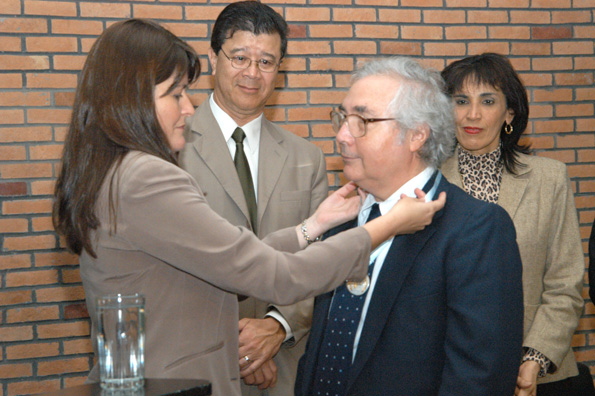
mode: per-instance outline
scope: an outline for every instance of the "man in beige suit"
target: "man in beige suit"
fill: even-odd
[[[272,123],[263,116],[264,105],[273,92],[280,63],[286,51],[288,28],[283,18],[268,6],[257,2],[248,1],[230,4],[220,14],[213,28],[209,58],[215,80],[214,92],[198,109],[188,123],[187,138],[188,143],[180,156],[180,164],[198,181],[210,206],[233,224],[251,227],[261,238],[274,231],[300,222],[309,216],[327,195],[327,182],[324,156],[319,148]],[[239,365],[244,380],[242,395],[292,396],[298,359],[303,353],[311,323],[312,299],[284,307],[276,306],[251,298],[240,301]],[[251,174],[256,202],[255,224],[251,223],[250,209],[234,164],[238,146],[231,136],[239,126],[246,135],[242,143]],[[258,388],[269,388],[263,392]]]

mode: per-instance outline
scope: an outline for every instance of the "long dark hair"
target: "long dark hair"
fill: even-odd
[[[518,161],[518,153],[530,153],[530,146],[517,143],[528,125],[529,107],[526,90],[518,75],[507,58],[499,54],[491,53],[472,56],[453,62],[441,72],[446,84],[447,93],[451,96],[461,91],[466,83],[491,86],[500,90],[506,98],[507,108],[514,110],[514,117],[511,123],[513,131],[508,135],[503,124],[500,134],[500,140],[502,144],[502,158],[507,171],[516,175],[516,168],[521,165]]]
[[[99,222],[95,213],[95,207],[99,192],[110,169],[120,164],[126,153],[132,150],[138,150],[177,164],[177,160],[158,121],[155,110],[154,92],[155,86],[176,74],[171,90],[186,76],[191,84],[200,76],[200,65],[198,56],[190,46],[162,27],[152,21],[140,19],[132,19],[116,23],[105,30],[91,48],[80,76],[75,97],[69,131],[64,145],[62,165],[56,184],[53,211],[53,221],[55,229],[66,238],[67,245],[75,253],[80,255],[83,249],[96,258],[90,242],[90,231],[99,227]],[[109,206],[111,223],[115,226],[115,212],[110,183]]]

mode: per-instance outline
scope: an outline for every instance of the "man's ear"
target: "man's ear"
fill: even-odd
[[[208,50],[208,55],[209,61],[211,65],[212,69],[212,75],[215,75],[216,73],[216,67],[218,58],[217,53],[216,55],[214,51],[210,46]]]
[[[416,152],[420,150],[424,145],[427,140],[428,140],[430,131],[429,126],[424,124],[408,131],[409,149],[412,152]]]

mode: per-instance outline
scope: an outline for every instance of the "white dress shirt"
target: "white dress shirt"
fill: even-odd
[[[246,136],[243,142],[245,152],[250,169],[253,181],[256,201],[258,201],[258,173],[259,151],[260,135],[263,113],[260,116],[241,127]],[[236,122],[215,102],[212,93],[209,98],[212,113],[218,124],[229,149],[232,159],[234,158],[236,149],[236,144],[232,137],[235,130],[238,126]]]
[[[431,167],[427,167],[420,173],[408,181],[396,191],[387,199],[381,202],[376,201],[372,194],[369,194],[362,205],[358,217],[358,226],[365,224],[371,210],[372,205],[378,202],[381,215],[387,214],[400,199],[402,194],[412,197],[416,197],[415,192],[416,187],[422,189],[432,176],[436,170]],[[376,283],[384,262],[394,238],[391,238],[376,248],[370,255],[370,264],[375,261],[372,270],[369,289],[366,294],[361,316],[355,336],[352,359],[352,363],[355,359],[359,341],[364,325],[367,312]],[[439,174],[436,178],[433,188],[426,194],[426,201],[430,201],[434,195],[438,185],[441,175]]]
[[[246,136],[243,142],[245,152],[249,165],[254,186],[256,202],[258,202],[258,173],[259,151],[260,136],[263,114],[254,119],[241,127]],[[238,125],[215,101],[211,93],[209,100],[210,106],[214,117],[218,124],[229,149],[232,159],[234,158],[236,150],[236,142],[231,138]],[[265,316],[274,318],[282,325],[286,333],[285,342],[292,340],[293,336],[292,330],[288,323],[278,310],[273,307]]]

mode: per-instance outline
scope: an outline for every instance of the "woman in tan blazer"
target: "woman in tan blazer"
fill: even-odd
[[[324,231],[357,214],[360,197],[345,198],[356,186],[348,185],[323,202],[319,210],[301,226],[281,230],[260,241],[250,230],[233,226],[210,209],[198,185],[190,175],[177,166],[176,154],[184,145],[183,131],[186,117],[194,112],[185,88],[197,79],[200,72],[199,59],[193,49],[165,29],[150,21],[135,19],[113,24],[99,37],[91,49],[81,74],[55,194],[54,223],[71,250],[80,255],[81,272],[89,311],[95,332],[95,297],[101,295],[143,293],[146,298],[145,374],[149,378],[203,378],[212,381],[214,396],[240,396],[238,360],[238,310],[237,293],[280,304],[289,304],[333,289],[346,279],[362,279],[366,275],[370,250],[393,234],[421,229],[444,203],[444,197],[437,203],[425,203],[410,198],[389,215],[298,252]],[[89,377],[97,380],[96,366]]]
[[[453,97],[458,145],[454,156],[447,160],[442,169],[444,176],[476,198],[495,203],[505,208],[514,222],[523,265],[524,313],[524,348],[515,395],[574,395],[570,378],[578,375],[577,365],[570,345],[582,311],[583,301],[581,294],[584,271],[584,261],[573,194],[564,164],[551,159],[528,155],[530,150],[518,142],[528,123],[528,102],[525,89],[507,58],[496,54],[484,54],[455,61],[442,72],[448,93]]]

